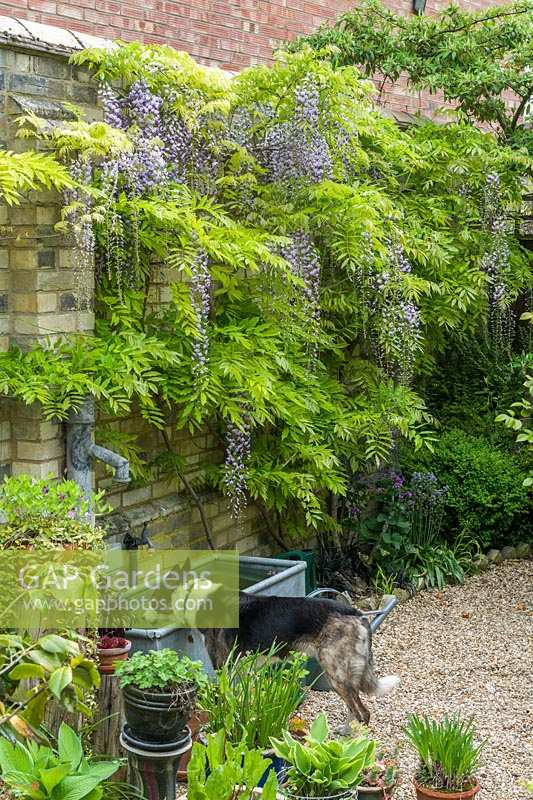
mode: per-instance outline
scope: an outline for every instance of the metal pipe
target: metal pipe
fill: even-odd
[[[77,411],[71,411],[66,427],[67,477],[79,484],[91,510],[93,489],[92,462],[94,458],[101,460],[115,469],[115,481],[123,483],[129,482],[129,463],[127,459],[109,450],[94,443],[94,432],[96,416],[93,397],[87,397]]]
[[[89,455],[107,464],[115,469],[114,478],[114,482],[125,483],[129,483],[130,479],[129,470],[129,463],[128,459],[101,446],[92,443],[89,449]]]

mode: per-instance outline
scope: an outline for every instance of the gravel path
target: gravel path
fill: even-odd
[[[416,758],[400,730],[410,712],[415,712],[437,717],[457,711],[466,716],[473,715],[479,737],[488,739],[480,772],[481,800],[532,800],[533,796],[519,785],[523,779],[533,780],[533,561],[509,561],[489,571],[468,579],[464,585],[448,587],[443,592],[423,592],[394,610],[373,641],[378,675],[395,673],[401,676],[401,684],[392,694],[368,702],[372,714],[370,733],[386,746],[398,747],[402,781],[395,795],[397,800],[411,800],[415,796],[409,782],[416,766]],[[326,711],[332,728],[345,719],[345,705],[332,692],[311,692],[301,714],[310,720],[321,710]]]

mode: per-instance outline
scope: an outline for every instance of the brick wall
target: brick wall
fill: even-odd
[[[76,311],[74,299],[73,246],[53,229],[60,216],[61,199],[55,192],[33,192],[21,206],[0,206],[0,351],[14,344],[26,349],[37,341],[63,333],[91,332],[94,325],[93,314]],[[96,91],[86,71],[69,65],[67,56],[75,47],[97,43],[87,38],[77,42],[65,31],[47,28],[35,28],[31,39],[23,42],[24,32],[14,21],[4,43],[0,45],[0,147],[16,151],[39,143],[16,139],[16,117],[31,110],[53,121],[66,113],[61,101],[68,100],[82,107],[89,118],[99,118],[100,112],[96,106]],[[206,544],[199,512],[190,502],[179,483],[161,479],[142,485],[116,485],[100,464],[96,466],[95,486],[105,489],[114,511],[107,521],[112,535],[119,538],[130,524],[137,533],[146,521],[158,544],[201,547]],[[10,399],[0,398],[0,475],[27,473],[37,478],[64,475],[66,458],[64,426],[43,420],[38,404],[29,407]],[[251,507],[238,525],[228,516],[226,500],[214,494],[202,497],[205,513],[217,547],[237,547],[244,553],[267,554],[269,543],[255,508]],[[215,461],[223,457],[212,436],[204,432],[193,436],[168,429],[175,451],[184,458],[189,479],[197,476],[201,459]],[[161,436],[132,414],[128,418],[99,420],[99,424],[124,433],[137,433],[142,450],[153,456],[164,449]],[[154,304],[169,301],[169,289],[158,269],[151,300]]]
[[[168,44],[188,52],[200,61],[238,71],[248,65],[269,62],[274,48],[281,42],[312,31],[325,21],[335,19],[338,15],[354,6],[355,0],[237,0],[91,0],[0,0],[0,13],[24,19],[51,24],[99,36]],[[438,100],[425,96],[410,96],[402,82],[386,95],[387,104],[394,110],[428,112],[439,105]],[[458,0],[460,6],[478,11],[502,0]],[[389,7],[402,14],[411,14],[412,0],[384,0]],[[428,14],[437,13],[448,4],[448,0],[428,0],[426,10]]]

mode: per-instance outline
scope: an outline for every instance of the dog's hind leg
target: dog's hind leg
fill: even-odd
[[[348,721],[341,731],[345,733],[350,733],[350,724],[354,719],[368,724],[370,714],[359,698],[359,693],[368,665],[368,631],[357,619],[335,618],[328,623],[316,647],[317,658],[332,688],[345,702],[349,711]]]

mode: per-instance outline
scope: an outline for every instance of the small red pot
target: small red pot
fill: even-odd
[[[115,670],[115,662],[127,660],[130,649],[131,651],[132,643],[128,640],[124,640],[128,643],[124,647],[103,649],[97,647],[97,653],[99,661],[98,669],[101,674],[108,675],[114,674]]]
[[[470,789],[458,792],[445,792],[419,785],[415,779],[412,780],[415,788],[417,800],[469,800],[472,798],[479,792],[480,788],[479,783],[477,783]]]

